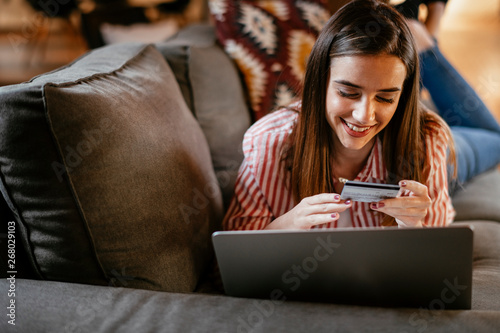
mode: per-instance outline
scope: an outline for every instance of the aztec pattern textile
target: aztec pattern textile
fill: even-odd
[[[324,0],[209,0],[209,6],[211,14],[215,22],[218,39],[228,54],[235,62],[242,75],[248,92],[254,120],[258,119],[280,106],[286,106],[300,93],[307,59],[319,32],[330,16]]]

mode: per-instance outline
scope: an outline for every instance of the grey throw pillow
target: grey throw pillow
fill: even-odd
[[[178,81],[187,104],[192,111],[200,125],[207,139],[210,148],[213,165],[223,196],[226,208],[234,192],[234,185],[243,156],[241,145],[244,133],[251,124],[251,116],[242,86],[242,80],[234,63],[216,42],[215,27],[204,24],[198,24],[187,27],[165,42],[155,44],[170,65]]]

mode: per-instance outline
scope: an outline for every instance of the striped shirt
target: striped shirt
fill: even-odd
[[[290,187],[286,185],[290,173],[285,171],[280,162],[282,148],[293,129],[298,117],[298,112],[282,109],[269,114],[262,118],[249,128],[244,137],[243,144],[244,159],[240,168],[238,177],[235,184],[235,192],[223,222],[223,229],[228,230],[248,230],[263,229],[276,218],[291,210],[295,205]],[[447,167],[447,158],[448,136],[442,128],[428,125],[425,130],[429,172],[429,176],[425,184],[428,190],[432,203],[423,224],[427,226],[442,226],[451,223],[455,214],[448,192]],[[366,164],[355,180],[366,182],[386,183],[387,174],[383,160],[381,142],[378,137]],[[385,214],[369,209],[369,203],[359,202],[353,202],[350,212],[352,227],[380,227]],[[336,228],[336,222],[316,226],[315,228]]]

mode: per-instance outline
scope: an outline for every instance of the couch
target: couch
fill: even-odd
[[[389,308],[339,304],[238,298],[225,296],[217,274],[210,236],[220,225],[242,157],[241,138],[251,122],[245,87],[235,66],[217,43],[213,28],[207,25],[192,25],[167,41],[153,45],[135,43],[111,45],[94,50],[69,65],[21,84],[0,88],[0,213],[2,229],[1,331],[6,332],[451,332],[496,332],[500,327],[500,173],[493,169],[465,185],[452,197],[457,211],[456,223],[474,226],[472,310],[441,310],[431,305],[426,308]]]

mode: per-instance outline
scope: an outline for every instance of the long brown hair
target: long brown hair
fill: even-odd
[[[425,137],[424,128],[432,122],[450,132],[448,126],[434,113],[425,111],[419,103],[419,65],[417,52],[411,33],[402,16],[390,6],[378,1],[368,0],[355,0],[344,6],[331,17],[320,34],[309,56],[305,75],[301,109],[296,125],[282,154],[285,166],[291,173],[290,184],[295,202],[299,202],[303,198],[320,193],[334,192],[334,176],[331,169],[331,164],[333,153],[333,131],[326,119],[326,96],[331,60],[335,57],[361,55],[393,55],[401,59],[406,68],[406,76],[398,105],[393,118],[380,134],[383,150],[383,158],[388,174],[388,183],[395,183],[402,179],[410,179],[424,183],[428,176],[428,163],[425,151]],[[384,220],[383,225],[394,225],[394,218],[387,216]]]

